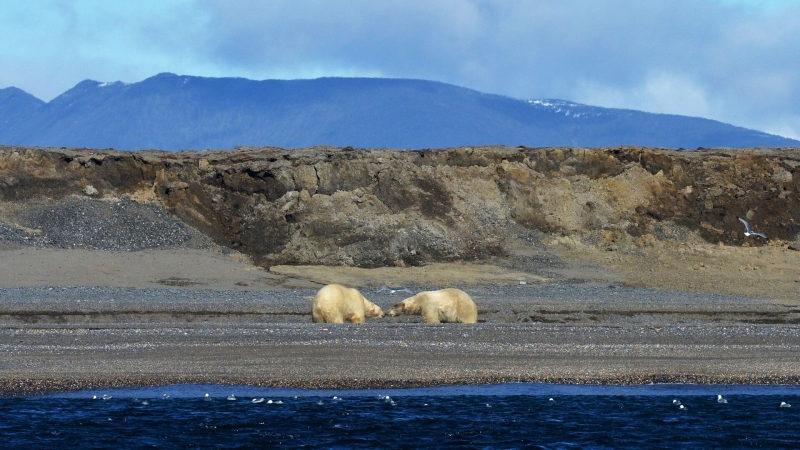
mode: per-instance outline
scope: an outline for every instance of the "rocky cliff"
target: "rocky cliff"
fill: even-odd
[[[547,235],[570,236],[587,244],[612,248],[623,243],[644,247],[659,241],[678,241],[693,233],[710,242],[740,245],[745,241],[737,217],[745,217],[773,239],[796,240],[800,231],[800,206],[797,197],[800,186],[800,149],[766,149],[675,151],[634,147],[592,149],[484,147],[413,151],[318,147],[305,149],[241,148],[226,151],[172,152],[0,147],[0,225],[35,235],[42,232],[25,221],[31,210],[53,208],[66,201],[107,202],[122,199],[158,206],[223,245],[246,253],[262,266],[278,264],[313,264],[362,266],[421,265],[436,261],[479,259],[508,253],[517,243],[536,241]],[[63,216],[64,221],[87,219]]]

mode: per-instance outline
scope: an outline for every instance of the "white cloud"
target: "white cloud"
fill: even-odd
[[[634,109],[650,112],[706,117],[713,114],[712,108],[709,102],[707,90],[694,81],[684,76],[664,73],[648,75],[641,84],[630,86],[604,86],[587,80],[575,91],[576,101],[597,106]]]
[[[800,114],[781,114],[774,117],[766,117],[762,119],[751,119],[752,128],[760,130],[769,133],[800,140]]]
[[[658,73],[648,75],[641,84],[630,86],[608,86],[586,81],[574,93],[574,101],[597,106],[632,109],[649,112],[684,115],[708,118],[800,140],[800,114],[793,113],[791,108],[773,111],[764,110],[765,106],[718,95],[714,96],[710,94],[712,89],[684,76],[673,74]],[[785,74],[772,74],[761,78],[750,79],[750,89],[761,97],[774,97],[779,94],[788,95],[792,92]]]
[[[47,100],[83,79],[137,81],[163,71],[205,76],[239,76],[251,78],[311,78],[323,76],[377,76],[431,79],[518,98],[560,98],[584,103],[706,117],[797,136],[800,101],[800,1],[710,0],[507,0],[500,2],[481,0],[204,0],[145,0],[134,2],[43,0],[35,2],[13,2],[0,8],[0,87],[15,85]]]

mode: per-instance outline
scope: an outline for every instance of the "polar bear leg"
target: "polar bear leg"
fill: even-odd
[[[435,306],[430,306],[430,305],[422,308],[421,312],[423,317],[423,321],[426,323],[441,323],[438,310]]]
[[[348,322],[355,323],[364,323],[364,317],[358,314],[354,313],[347,318]]]
[[[314,314],[312,317],[314,323],[343,323],[343,318],[341,314],[335,314],[330,312],[328,313],[324,313]]]

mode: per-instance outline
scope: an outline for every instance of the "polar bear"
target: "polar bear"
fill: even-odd
[[[342,323],[346,321],[353,323],[364,323],[365,316],[382,317],[384,314],[381,308],[367,300],[358,290],[342,286],[338,284],[329,284],[320,289],[313,299],[312,308],[312,318],[314,323]]]
[[[406,314],[422,314],[425,323],[453,322],[458,323],[477,323],[477,307],[468,294],[458,289],[449,288],[436,291],[429,291],[421,292],[394,305],[387,313],[391,316]]]

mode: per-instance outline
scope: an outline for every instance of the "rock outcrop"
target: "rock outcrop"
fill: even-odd
[[[32,207],[51,207],[68,198],[96,202],[126,197],[141,203],[154,203],[219,243],[247,254],[263,267],[278,264],[313,264],[362,266],[420,265],[436,261],[473,259],[505,254],[520,236],[536,239],[546,233],[572,237],[596,245],[610,245],[621,239],[643,246],[653,242],[680,239],[693,231],[709,242],[741,245],[745,240],[737,217],[744,217],[773,239],[796,240],[800,231],[800,171],[800,149],[771,149],[678,151],[632,147],[594,149],[485,147],[413,151],[318,147],[305,149],[241,148],[224,151],[182,152],[90,150],[0,147],[0,220],[8,227],[26,228],[20,218]]]

